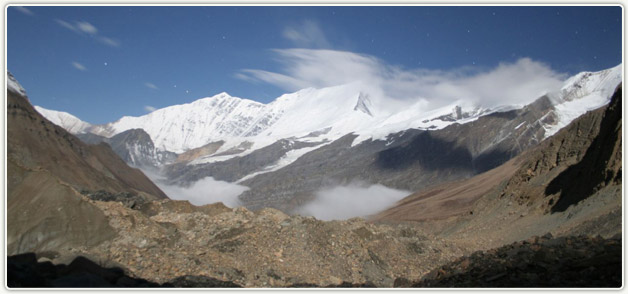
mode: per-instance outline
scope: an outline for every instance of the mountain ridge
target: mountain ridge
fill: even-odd
[[[236,138],[250,137],[249,141],[254,142],[254,149],[261,148],[279,139],[302,135],[330,127],[333,135],[326,138],[332,140],[352,132],[363,135],[357,140],[356,144],[370,137],[374,139],[383,139],[388,134],[411,128],[440,129],[454,122],[463,123],[479,116],[491,113],[490,109],[478,110],[473,107],[460,105],[456,103],[422,114],[418,105],[401,112],[392,114],[380,113],[374,116],[374,108],[373,96],[355,84],[349,84],[321,89],[309,88],[283,95],[266,104],[247,99],[231,96],[225,92],[188,103],[165,107],[139,117],[125,116],[114,122],[102,125],[92,125],[72,117],[65,118],[69,123],[60,122],[60,125],[74,133],[89,132],[106,137],[134,128],[143,128],[150,136],[159,150],[180,153],[220,140],[231,141]],[[575,118],[590,109],[599,107],[608,102],[605,98],[610,87],[600,84],[606,82],[610,84],[617,83],[621,78],[621,65],[598,72],[582,72],[567,79],[559,93],[550,95],[554,104],[558,105],[571,102],[600,91],[601,93],[583,105],[567,105],[585,109],[564,115],[558,110],[556,126],[549,126],[548,135],[555,132]],[[368,117],[340,118],[356,111],[363,112]],[[223,148],[229,148],[240,143],[241,139],[231,143],[227,142]],[[315,115],[304,113],[302,109],[317,112]],[[312,124],[313,120],[328,122],[323,124]],[[61,116],[51,112],[49,116]],[[561,112],[568,112],[564,106]],[[305,122],[308,127],[299,126]],[[365,129],[375,129],[375,133]],[[374,124],[374,119],[379,122]]]

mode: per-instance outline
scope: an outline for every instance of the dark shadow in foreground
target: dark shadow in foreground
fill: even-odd
[[[479,251],[436,269],[429,273],[418,283],[407,283],[403,285],[396,283],[398,287],[429,287],[446,288],[453,287],[470,288],[474,287],[491,288],[504,288],[508,287],[521,288],[620,288],[622,284],[622,240],[620,234],[610,239],[603,239],[599,237],[592,238],[586,236],[554,238],[549,234],[542,237],[533,237],[525,241],[518,242],[498,248],[485,251]]]
[[[76,257],[69,265],[61,264],[56,265],[49,261],[39,262],[35,253],[25,253],[20,255],[8,256],[7,261],[7,287],[12,288],[142,288],[163,287],[216,288],[231,288],[240,286],[234,283],[203,276],[181,276],[163,284],[156,283],[126,275],[123,269],[115,267],[111,268],[105,268],[82,256]]]

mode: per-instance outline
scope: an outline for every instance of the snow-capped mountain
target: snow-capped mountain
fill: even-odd
[[[486,109],[467,104],[462,101],[427,112],[420,101],[396,112],[387,112],[378,103],[377,96],[365,91],[357,83],[328,88],[318,89],[310,88],[281,96],[271,103],[265,104],[230,96],[224,93],[187,104],[167,107],[140,117],[124,117],[118,121],[93,129],[93,133],[109,137],[129,129],[142,128],[151,136],[157,148],[178,153],[202,146],[208,143],[225,140],[224,150],[241,143],[243,139],[253,143],[252,149],[257,149],[284,138],[305,136],[312,132],[329,129],[326,134],[319,136],[318,140],[333,140],[352,132],[359,135],[354,144],[370,138],[383,139],[388,134],[410,128],[429,129],[440,129],[455,122],[464,123],[486,114],[504,109]],[[614,89],[621,80],[621,65],[611,69],[594,73],[581,73],[567,80],[560,93],[554,94],[558,120],[555,125],[548,125],[548,137],[586,111],[606,104]]]
[[[546,137],[551,136],[580,116],[588,111],[596,109],[609,103],[611,97],[616,88],[622,80],[622,66],[621,64],[613,68],[597,72],[582,72],[568,79],[564,84],[557,98],[554,102],[555,113],[557,117],[556,123],[552,125],[548,125],[546,129]]]
[[[426,109],[423,100],[393,111],[384,105],[390,101],[384,100],[359,82],[320,89],[309,88],[280,96],[268,105],[222,93],[186,104],[170,106],[139,117],[124,117],[117,121],[104,125],[90,125],[69,114],[37,108],[46,117],[74,133],[88,132],[109,138],[130,129],[142,129],[149,134],[157,150],[181,153],[214,142],[223,142],[218,150],[195,160],[190,163],[198,164],[222,161],[238,156],[243,156],[283,139],[322,144],[334,141],[350,133],[358,135],[352,143],[352,147],[368,139],[383,140],[390,134],[409,129],[432,130],[441,129],[455,123],[464,124],[491,113],[515,109],[523,106],[497,105],[493,107],[480,107],[461,100],[436,109]],[[547,93],[555,108],[546,115],[553,118],[526,123],[542,123],[545,130],[544,138],[553,134],[586,111],[597,108],[607,103],[616,86],[621,82],[622,65],[599,72],[584,72],[569,78],[558,93]]]
[[[581,73],[565,81],[561,89],[530,98],[529,105],[475,105],[462,99],[437,108],[426,107],[425,101],[407,102],[401,107],[388,107],[396,102],[380,96],[377,91],[356,83],[319,89],[309,88],[280,96],[271,103],[263,104],[223,93],[186,104],[167,107],[139,117],[126,117],[105,125],[88,126],[65,119],[66,128],[77,125],[76,130],[86,131],[85,136],[104,136],[111,145],[114,138],[123,138],[114,150],[130,164],[159,166],[167,184],[190,185],[208,177],[221,181],[236,182],[251,188],[238,197],[249,208],[273,207],[289,211],[305,201],[329,181],[363,181],[411,191],[417,191],[439,182],[456,180],[474,175],[498,166],[550,136],[587,111],[606,105],[622,79],[622,65],[604,71]],[[122,134],[135,129],[147,133],[140,142]]]
[[[107,137],[132,129],[144,129],[151,137],[159,149],[179,153],[225,138],[255,136],[274,122],[278,114],[271,111],[266,105],[253,101],[230,96],[225,92],[212,97],[200,99],[188,104],[178,105],[168,107],[154,111],[146,115],[138,117],[132,117],[126,116],[115,122],[91,128],[92,133]]]
[[[26,92],[22,86],[21,85],[10,72],[7,72],[7,89],[20,95],[26,97]]]
[[[55,124],[62,127],[71,133],[75,134],[79,134],[87,132],[91,127],[92,125],[88,123],[81,120],[75,116],[69,113],[65,112],[58,111],[46,109],[42,107],[38,106],[34,106],[37,111],[49,120]]]
[[[423,111],[422,103],[418,102],[402,111],[398,112],[387,111],[379,107],[375,97],[361,88],[357,83],[320,89],[309,88],[281,96],[269,104],[263,104],[223,93],[186,104],[170,106],[139,117],[124,117],[117,121],[104,125],[90,126],[82,124],[72,130],[78,132],[87,131],[101,136],[110,137],[130,129],[144,129],[151,137],[158,149],[181,153],[213,142],[222,141],[226,142],[217,153],[230,149],[247,141],[253,143],[251,150],[259,149],[281,139],[293,137],[300,138],[312,133],[319,133],[315,140],[320,142],[333,140],[352,132],[362,135],[356,140],[356,144],[370,138],[381,139],[389,133],[409,128],[442,128],[458,120],[441,120],[437,118],[449,115],[457,111],[457,115],[462,119],[461,112],[470,111],[476,115],[466,115],[465,119],[471,119],[481,113],[474,107],[461,108],[457,103],[435,110]],[[63,127],[74,127],[68,122],[59,121]]]

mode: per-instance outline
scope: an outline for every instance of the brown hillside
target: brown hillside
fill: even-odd
[[[165,194],[139,170],[130,168],[106,145],[89,146],[83,143],[60,127],[56,126],[36,112],[25,97],[9,91],[7,97],[7,253],[12,254],[34,251],[39,252],[55,252],[83,246],[94,246],[117,235],[102,212],[80,193],[85,190],[89,191],[102,190],[112,193],[126,193],[147,199],[157,199],[166,198]]]
[[[71,185],[78,190],[99,190],[103,189],[112,192],[124,192],[145,193],[162,199],[167,196],[139,170],[130,168],[105,145],[93,146],[85,144],[62,128],[55,125],[40,115],[25,98],[9,91],[7,95],[7,160],[27,169],[40,169],[49,171],[61,180]],[[8,186],[9,194],[13,187]]]
[[[374,221],[394,222],[405,221],[420,221],[425,228],[473,248],[484,249],[502,245],[549,232],[555,235],[583,234],[610,237],[621,232],[621,122],[621,110],[622,90],[620,85],[607,106],[588,112],[539,145],[499,167],[469,179],[440,185],[428,191],[412,195],[402,200],[395,206],[384,211],[373,217]]]

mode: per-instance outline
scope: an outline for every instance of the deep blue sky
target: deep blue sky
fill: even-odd
[[[341,50],[374,56],[386,63],[408,69],[452,69],[468,66],[488,68],[525,57],[545,63],[556,71],[569,74],[605,69],[621,63],[622,45],[621,7],[305,7],[53,7],[29,6],[27,10],[13,7],[7,9],[7,66],[25,88],[33,104],[69,112],[88,122],[101,123],[113,121],[124,115],[141,115],[146,113],[145,106],[161,107],[189,102],[225,91],[232,95],[267,103],[287,91],[265,83],[254,83],[235,77],[242,69],[281,70],[273,49],[301,47]],[[315,29],[313,34],[320,40],[311,42],[287,38],[287,30],[306,30],[308,24]]]

